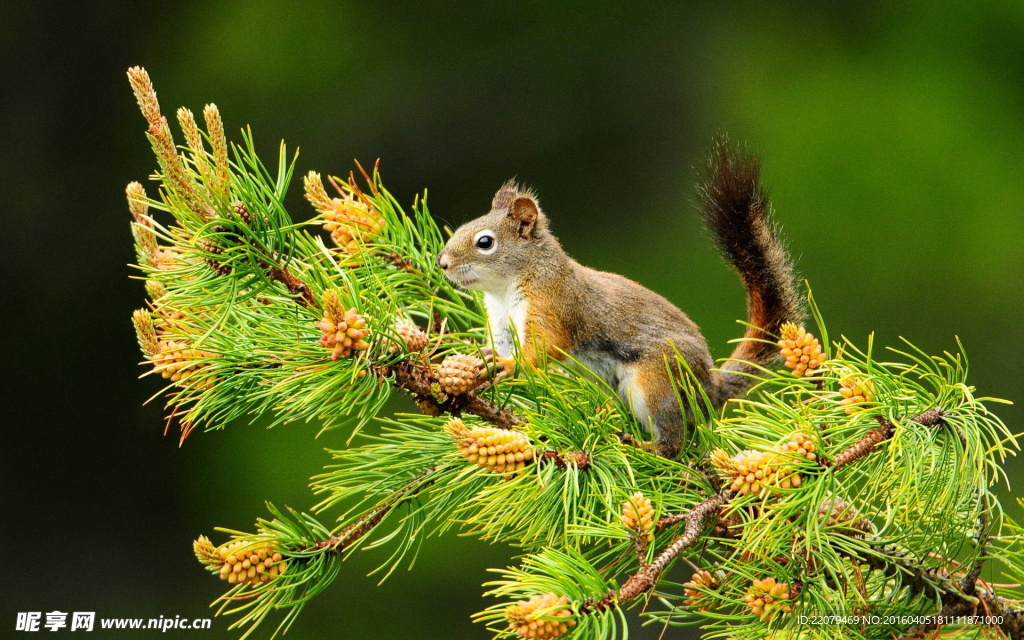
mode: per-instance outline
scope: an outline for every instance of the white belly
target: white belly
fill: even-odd
[[[526,339],[526,333],[525,329],[527,312],[527,302],[518,288],[511,288],[500,296],[488,292],[484,293],[484,302],[487,315],[488,327],[495,351],[502,357],[512,357],[515,343]]]

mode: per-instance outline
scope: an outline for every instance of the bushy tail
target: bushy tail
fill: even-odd
[[[760,169],[758,159],[748,153],[731,149],[724,135],[717,140],[709,163],[707,180],[700,190],[703,219],[725,255],[738,272],[747,291],[749,327],[740,343],[715,379],[712,399],[718,407],[728,399],[745,393],[754,382],[746,375],[757,370],[755,365],[770,366],[779,354],[774,342],[782,324],[788,322],[800,323],[804,315],[804,309],[791,259],[779,238],[770,214],[770,202],[760,182]]]

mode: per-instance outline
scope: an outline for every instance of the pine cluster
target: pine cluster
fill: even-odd
[[[509,606],[506,610],[506,616],[511,630],[517,635],[523,638],[539,640],[546,640],[564,637],[576,623],[571,617],[571,611],[565,607],[569,602],[568,597],[549,592]]]
[[[144,69],[128,71],[157,162],[155,200],[136,182],[126,189],[139,273],[149,300],[132,316],[147,372],[166,381],[169,418],[185,436],[198,429],[228,428],[237,420],[264,417],[270,425],[310,420],[353,429],[353,439],[312,482],[320,500],[312,514],[268,506],[270,515],[218,547],[202,536],[193,545],[198,560],[229,585],[218,608],[250,632],[280,613],[279,631],[289,628],[304,605],[344,573],[350,551],[390,547],[380,563],[384,576],[415,555],[423,539],[455,530],[512,546],[517,557],[488,584],[495,603],[475,616],[499,637],[605,639],[623,638],[628,611],[665,626],[700,624],[711,637],[757,640],[767,637],[812,637],[798,616],[874,613],[918,617],[999,611],[1004,622],[978,626],[899,623],[812,630],[815,638],[878,640],[914,633],[1024,635],[1024,591],[1010,584],[1024,582],[1024,529],[1010,519],[993,489],[1018,441],[970,384],[962,351],[931,357],[908,344],[885,361],[848,339],[832,342],[812,300],[817,336],[788,324],[777,338],[782,371],[761,370],[751,395],[709,415],[702,387],[687,375],[675,380],[691,443],[677,461],[652,454],[649,432],[614,392],[579,367],[550,364],[498,376],[478,357],[488,345],[481,298],[454,287],[434,265],[445,239],[421,198],[407,211],[385,190],[378,168],[331,182],[331,196],[317,172],[307,172],[303,185],[316,217],[297,224],[284,205],[296,161],[282,147],[277,169],[266,168],[248,131],[232,146],[216,106],[203,108],[204,130],[187,108],[175,112],[186,145],[178,146]],[[412,401],[420,414],[380,415],[395,393]],[[669,572],[681,562],[700,568],[685,584],[674,583]],[[998,566],[1007,580],[981,579]]]
[[[812,333],[808,332],[802,327],[798,327],[792,323],[785,323],[781,329],[782,337],[778,343],[786,367],[793,369],[793,373],[798,376],[814,376],[817,369],[828,358],[823,352],[820,342]]]
[[[523,471],[526,465],[534,460],[534,451],[525,435],[514,430],[494,427],[479,427],[467,428],[461,419],[453,418],[446,426],[446,430],[456,441],[460,454],[469,461],[496,473],[514,473]]]
[[[206,536],[200,536],[194,543],[194,550],[198,559],[212,571],[217,573],[220,578],[231,584],[246,584],[253,587],[267,583],[283,574],[288,566],[281,553],[265,543],[238,539],[219,548],[214,547],[211,541]]]
[[[622,503],[621,522],[629,529],[635,530],[644,542],[654,542],[654,530],[656,523],[654,509],[652,501],[640,492],[636,492]]]
[[[709,459],[731,491],[744,495],[760,496],[775,489],[788,489],[800,487],[802,480],[799,472],[800,460],[794,461],[794,458],[810,461],[816,460],[815,446],[811,437],[804,433],[798,432],[792,435],[789,441],[774,449],[768,450],[747,450],[730,457],[723,449],[713,449]]]

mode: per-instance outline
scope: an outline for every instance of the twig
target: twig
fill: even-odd
[[[304,305],[308,307],[317,307],[317,302],[312,292],[306,284],[293,274],[284,266],[273,265],[268,267],[268,275],[270,279],[284,284],[290,294],[299,296]]]
[[[990,523],[989,511],[990,507],[987,493],[980,497],[979,502],[981,507],[978,522],[978,530],[975,538],[978,554],[970,570],[961,581],[961,588],[967,595],[975,595],[977,585],[986,557],[986,553],[990,536]]]
[[[685,549],[697,541],[706,521],[724,505],[730,501],[734,494],[730,491],[723,491],[706,499],[687,513],[672,517],[675,523],[686,521],[684,533],[663,550],[651,563],[641,568],[623,583],[617,592],[613,592],[601,600],[584,606],[584,610],[600,611],[612,606],[627,602],[647,592],[655,586],[667,566]]]
[[[880,426],[867,432],[855,443],[837,455],[831,460],[822,458],[821,465],[836,470],[846,466],[874,451],[878,445],[894,436],[896,426],[883,416],[875,415]],[[924,426],[936,426],[944,422],[945,410],[937,407],[926,411],[910,419]]]
[[[389,513],[396,507],[433,483],[432,475],[439,469],[435,467],[429,467],[405,486],[387,498],[385,502],[377,505],[365,513],[355,522],[347,527],[340,533],[318,541],[314,544],[309,546],[307,550],[317,549],[318,550],[329,549],[333,551],[341,551],[361,538],[374,528]]]
[[[1024,639],[1024,606],[1019,602],[996,595],[989,585],[975,577],[969,589],[965,588],[964,581],[973,573],[974,569],[958,583],[946,574],[923,568],[905,554],[890,549],[876,548],[883,556],[872,555],[861,558],[870,568],[883,571],[886,576],[901,575],[904,584],[915,594],[937,594],[943,605],[936,617],[953,617],[967,615],[977,615],[979,611],[986,615],[1001,616],[1003,621],[995,625],[1013,640]],[[917,625],[912,631],[920,633],[940,628],[939,624]]]
[[[448,398],[442,402],[436,401],[431,391],[432,378],[428,367],[406,361],[394,364],[388,367],[379,368],[378,372],[384,375],[392,374],[396,384],[410,393],[418,400],[433,404],[439,413],[449,413],[456,415],[463,411],[473,414],[493,424],[506,428],[512,428],[523,423],[522,419],[511,412],[471,392]]]
[[[589,466],[591,461],[590,455],[583,451],[569,452],[562,452],[551,450],[540,451],[540,457],[546,460],[553,461],[557,466],[565,468],[565,467],[574,466],[580,470]]]

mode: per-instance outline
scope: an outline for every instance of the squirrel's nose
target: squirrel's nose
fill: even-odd
[[[447,270],[450,263],[448,255],[444,252],[441,252],[438,256],[437,261],[437,265],[443,270]]]

